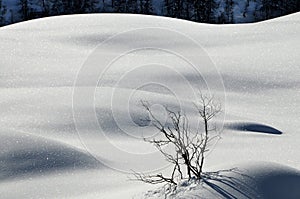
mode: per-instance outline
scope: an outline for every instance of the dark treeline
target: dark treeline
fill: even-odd
[[[234,10],[238,4],[237,5],[238,0],[157,0],[159,1],[151,0],[16,0],[17,13],[15,13],[7,6],[3,4],[3,0],[0,0],[0,25],[4,25],[26,20],[50,16],[70,14],[95,13],[131,13],[157,15],[165,16],[189,20],[198,22],[211,23],[236,23],[234,14]],[[253,19],[252,22],[264,20],[292,13],[299,11],[300,5],[300,0],[244,0],[244,7],[238,9],[243,10],[243,17],[249,14],[249,10],[252,9],[251,13]],[[252,8],[254,4],[256,8]]]

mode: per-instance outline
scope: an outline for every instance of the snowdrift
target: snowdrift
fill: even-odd
[[[1,153],[0,158],[0,171],[1,169],[0,177],[0,181],[23,177],[28,177],[36,175],[44,175],[53,171],[68,170],[70,171],[83,168],[88,169],[101,169],[99,162],[91,156],[82,151],[58,142],[24,133],[15,133],[11,131],[11,132],[0,133],[1,137],[1,142],[0,149]]]
[[[141,99],[177,108],[178,100],[190,118],[190,123],[196,123],[197,116],[193,110],[193,98],[190,86],[202,89],[209,89],[221,102],[224,108],[223,116],[216,122],[225,127],[222,132],[222,139],[212,147],[206,161],[206,171],[214,171],[223,170],[222,164],[236,165],[240,162],[264,161],[278,163],[299,169],[300,161],[299,155],[300,125],[297,120],[300,116],[298,108],[300,99],[299,65],[300,61],[300,13],[260,23],[239,25],[218,25],[198,24],[181,20],[149,16],[104,14],[61,16],[30,21],[0,28],[0,190],[2,198],[129,198],[154,187],[136,182],[128,181],[128,173],[131,169],[151,171],[162,167],[166,173],[168,168],[163,159],[159,158],[152,147],[147,145],[140,139],[142,135],[150,136],[156,133],[145,122],[146,114],[138,104]],[[199,197],[198,190],[206,196],[237,198],[247,198],[252,197],[273,198],[270,188],[279,196],[298,197],[299,172],[286,167],[259,163],[258,166],[240,167],[241,173],[225,172],[215,173],[218,180],[208,179],[203,188],[191,188],[191,193]],[[193,69],[190,63],[176,52],[180,52],[190,60],[201,60]],[[238,186],[233,178],[237,178],[245,186]],[[87,68],[94,59],[98,62],[92,68]],[[255,183],[243,175],[255,177]],[[245,190],[249,186],[255,186],[254,191]],[[184,187],[182,195],[190,193]],[[195,72],[195,68],[201,75],[200,79]],[[219,175],[225,175],[225,183]],[[152,46],[157,48],[141,48]]]
[[[246,165],[240,165],[230,169],[207,173],[202,182],[182,182],[175,191],[170,190],[173,189],[166,186],[157,190],[148,192],[140,197],[149,198],[203,198],[207,199],[212,198],[254,198],[277,199],[287,198],[292,199],[296,199],[300,197],[300,193],[299,189],[300,185],[300,174],[299,170],[288,167],[282,165],[263,162],[258,163],[250,163]]]

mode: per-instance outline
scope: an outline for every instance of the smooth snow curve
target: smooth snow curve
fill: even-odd
[[[217,120],[217,125],[243,124],[244,127],[224,128],[221,140],[212,149],[207,158],[205,167],[206,171],[217,171],[223,169],[221,164],[236,165],[240,162],[264,161],[279,163],[299,169],[300,161],[299,155],[300,125],[297,121],[300,116],[298,108],[300,99],[300,37],[300,13],[260,23],[240,25],[210,25],[152,16],[102,14],[63,16],[35,20],[0,28],[0,145],[0,192],[2,198],[129,198],[153,187],[136,182],[128,181],[128,174],[109,169],[108,167],[123,171],[138,170],[150,170],[167,167],[164,160],[158,156],[152,146],[145,144],[140,137],[155,135],[153,129],[147,126],[147,116],[138,101],[142,99],[155,103],[154,109],[158,112],[162,110],[160,105],[183,108],[190,117],[191,125],[198,121],[192,105],[195,98],[190,91],[198,87],[205,90],[209,89],[221,102],[224,108],[223,117]],[[130,46],[147,47],[152,45],[161,48],[139,48],[119,55]],[[98,64],[90,71],[81,70],[94,61]],[[199,65],[192,67],[190,60],[200,60]],[[246,128],[251,131],[263,131],[268,133],[240,132]],[[180,52],[188,56],[188,60],[173,52]],[[98,81],[98,70],[105,71]],[[272,134],[276,130],[283,132],[280,136]],[[201,75],[200,79],[195,72],[195,68]],[[103,51],[98,51],[102,42]],[[258,167],[263,169],[264,165],[259,163]],[[119,57],[113,61],[110,57]],[[224,85],[216,84],[220,80]],[[103,63],[110,63],[109,67]]]
[[[100,169],[101,164],[91,156],[86,153],[64,144],[24,133],[4,132],[6,133],[1,132],[0,159],[0,181],[13,179],[23,177],[31,177],[37,175],[45,175],[50,172],[54,171],[57,172],[61,170],[71,171],[84,168],[87,169]]]
[[[220,198],[232,199],[239,198],[249,198],[280,199],[284,198],[289,199],[296,199],[300,197],[300,193],[299,189],[300,185],[300,174],[299,170],[288,167],[282,165],[263,162],[258,163],[250,163],[237,166],[228,170],[224,169],[220,171],[207,173],[207,175],[202,183],[188,182],[182,182],[174,193],[168,194],[168,189],[166,187],[145,193],[142,197],[149,199],[157,199],[170,198],[174,199],[185,198],[199,198],[203,199]]]

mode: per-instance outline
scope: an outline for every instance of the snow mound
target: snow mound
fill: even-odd
[[[0,28],[0,122],[0,188],[1,198],[127,198],[152,188],[141,183],[128,181],[126,174],[103,168],[86,153],[79,150],[87,146],[90,152],[108,166],[122,170],[148,171],[153,168],[161,168],[165,161],[160,162],[154,153],[155,149],[136,137],[143,135],[153,135],[153,131],[142,121],[145,111],[138,104],[140,99],[173,107],[178,104],[173,94],[177,93],[187,114],[192,113],[193,107],[189,84],[204,87],[203,81],[196,81],[194,68],[183,59],[167,52],[144,49],[124,56],[114,62],[104,74],[101,84],[95,86],[93,80],[99,77],[96,70],[80,72],[83,66],[100,43],[111,41],[103,53],[94,55],[105,57],[95,64],[95,69],[104,69],[109,56],[118,57],[129,46],[136,44],[143,46],[156,45],[171,52],[183,52],[202,61],[196,47],[191,48],[189,40],[181,40],[179,36],[169,35],[173,30],[189,37],[201,45],[215,65],[217,71],[211,71],[206,63],[196,65],[207,82],[215,82],[220,74],[223,78],[226,91],[226,99],[224,103],[225,124],[229,121],[254,121],[260,124],[269,124],[283,132],[283,136],[263,136],[258,133],[226,133],[233,130],[224,131],[222,138],[207,157],[205,168],[216,166],[220,169],[233,168],[217,166],[224,163],[233,165],[240,161],[267,161],[281,163],[300,169],[299,143],[300,137],[300,123],[294,118],[299,118],[300,83],[299,30],[300,13],[256,24],[234,25],[217,25],[198,24],[181,20],[148,16],[105,14],[63,16],[35,20]],[[251,171],[262,171],[251,167],[247,173],[240,166],[238,170],[221,171],[210,175],[215,179],[208,179],[223,195],[203,182],[204,190],[196,185],[181,186],[183,198],[189,193],[200,193],[207,198],[226,197],[246,198],[239,192],[251,194],[248,198],[267,197],[265,184],[276,187],[271,179],[281,174],[277,169],[266,178],[265,173],[259,174],[263,178],[256,178],[257,182],[252,182],[250,177],[243,176]],[[283,168],[279,182],[297,180],[293,172],[288,172]],[[78,80],[78,73],[82,78],[78,85],[78,98],[74,98],[73,86]],[[224,91],[212,85],[211,92],[219,96]],[[193,114],[190,119],[191,125],[198,118]],[[82,99],[74,106],[74,99]],[[87,100],[89,91],[94,91]],[[74,121],[74,115],[80,118]],[[255,184],[253,190],[248,187]],[[187,186],[191,188],[190,192],[186,190]],[[241,187],[236,190],[230,187]],[[241,183],[232,179],[237,178]],[[163,88],[170,88],[170,92]],[[29,134],[15,132],[29,132]]]
[[[185,181],[180,183],[176,190],[170,186],[165,186],[153,191],[149,191],[144,194],[144,198],[151,199],[158,198],[199,198],[203,199],[219,198],[237,198],[241,199],[246,198],[283,199],[281,198],[292,199],[296,199],[300,198],[300,171],[286,166],[272,163],[261,162],[238,166],[232,169],[217,171],[219,172],[210,172],[206,173],[204,178],[201,182],[189,181],[191,182]]]
[[[24,177],[30,175],[44,175],[50,172],[56,172],[62,170],[89,169],[99,168],[99,163],[91,156],[71,146],[44,138],[28,134],[11,132],[7,133],[1,132],[0,151],[0,181],[15,178]]]

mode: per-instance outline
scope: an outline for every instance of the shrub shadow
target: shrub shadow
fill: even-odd
[[[216,196],[217,198],[216,194],[222,197],[223,198],[229,199],[248,198],[250,199],[259,197],[258,196],[258,195],[256,187],[250,183],[248,183],[252,181],[255,180],[251,177],[241,172],[236,168],[232,168],[234,169],[225,170],[221,170],[216,172],[207,172],[203,174],[203,179],[204,187],[206,185],[213,190],[212,194]]]

